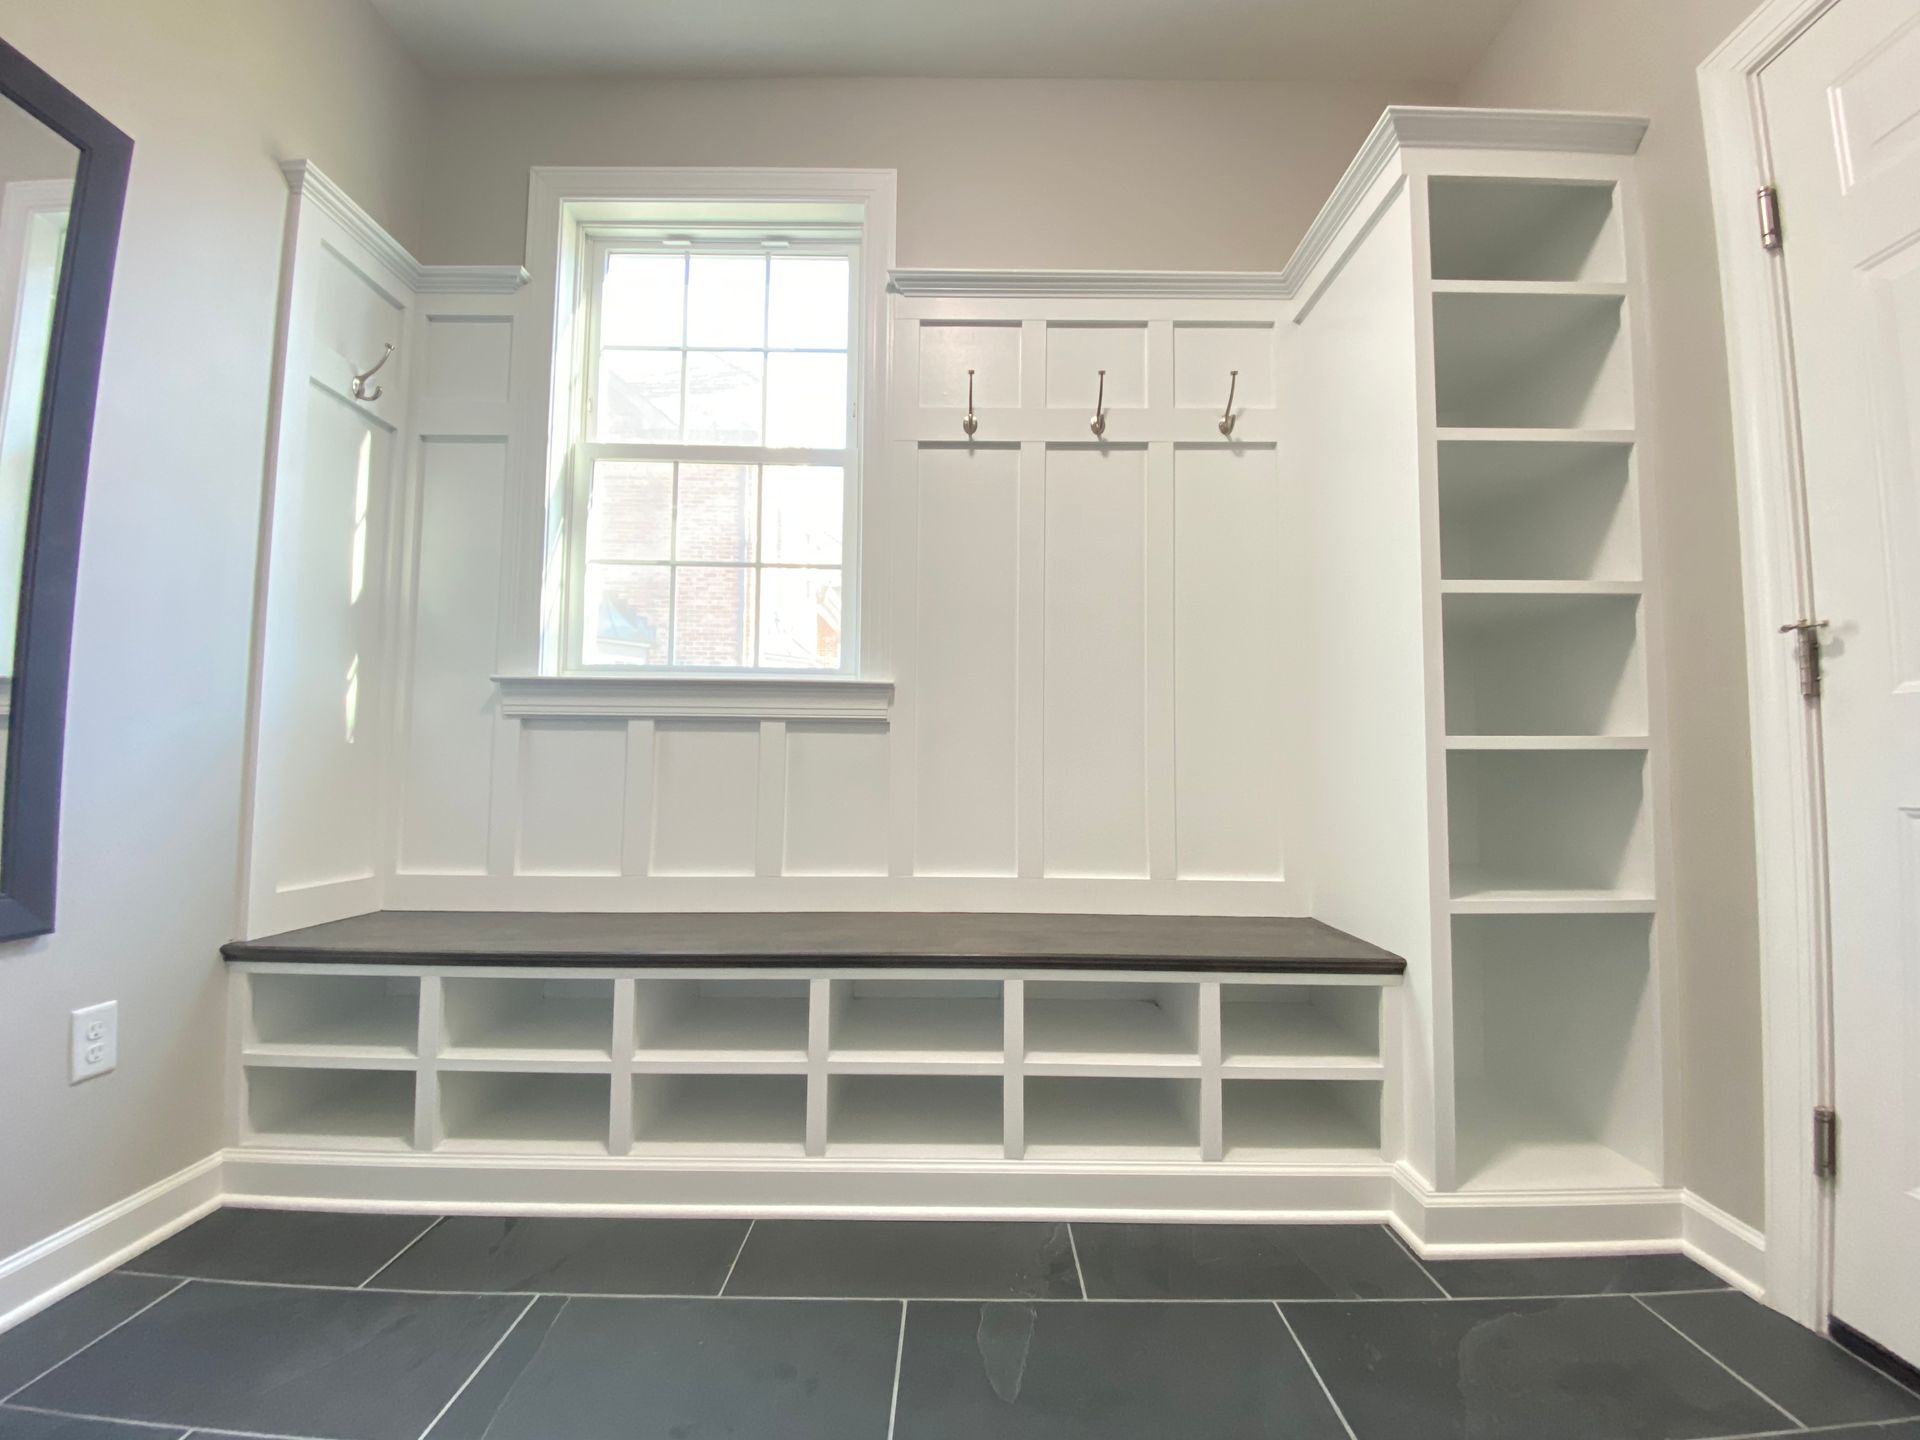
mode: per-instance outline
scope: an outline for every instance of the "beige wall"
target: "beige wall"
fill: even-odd
[[[1674,880],[1682,977],[1681,1052],[1684,1182],[1709,1201],[1754,1224],[1762,1222],[1763,1200],[1759,970],[1743,620],[1730,413],[1717,260],[1694,67],[1749,14],[1757,0],[1525,0],[1458,93],[1460,104],[1631,111],[1653,120],[1639,160],[1649,293],[1642,317],[1651,340],[1651,513],[1659,529],[1656,564],[1667,605]]]
[[[6,6],[6,37],[137,141],[104,362],[83,541],[68,723],[57,934],[0,946],[0,1157],[0,1256],[5,1256],[204,1157],[220,1143],[223,1006],[218,944],[230,937],[236,909],[239,793],[256,541],[286,188],[275,160],[308,154],[405,235],[413,228],[402,202],[413,182],[404,139],[420,127],[420,80],[358,0],[58,0]],[[121,1002],[120,1070],[78,1088],[67,1085],[67,1012],[108,998]]]
[[[1446,93],[1402,87],[1263,83],[929,80],[459,82],[441,86],[435,98],[427,192],[426,261],[499,264],[523,257],[528,169],[534,165],[721,165],[891,168],[899,170],[898,260],[902,265],[1031,268],[1278,269],[1387,103],[1445,103]]]

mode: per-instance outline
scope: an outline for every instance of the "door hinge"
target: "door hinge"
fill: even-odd
[[[1822,647],[1820,632],[1828,627],[1829,621],[1800,620],[1779,626],[1780,634],[1793,634],[1799,673],[1801,695],[1808,700],[1817,700],[1821,697],[1823,685]]]
[[[1814,1110],[1814,1169],[1817,1179],[1831,1179],[1837,1174],[1837,1114],[1832,1106],[1817,1106]]]
[[[1764,250],[1771,252],[1781,251],[1783,240],[1779,196],[1776,187],[1768,186],[1759,190],[1757,194],[1761,242]]]

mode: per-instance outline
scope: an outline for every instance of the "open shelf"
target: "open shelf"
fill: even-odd
[[[1639,599],[1632,595],[1523,595],[1455,593],[1444,596],[1445,696],[1448,735],[1646,735],[1648,722],[1647,701],[1639,634]]]
[[[1574,905],[1610,900],[1643,901],[1651,897],[1653,886],[1650,829],[1643,795],[1647,755],[1637,750],[1577,751],[1516,750],[1503,752],[1455,751],[1448,754],[1448,814],[1454,901],[1545,900]]]
[[[610,1121],[610,1081],[604,1076],[573,1074],[442,1072],[439,1079],[445,1150],[606,1154]]]
[[[246,1141],[253,1145],[368,1150],[403,1151],[413,1148],[416,1079],[411,1071],[312,1069],[249,1067],[246,1071]]]
[[[799,1075],[763,1074],[648,1075],[633,1077],[633,1151],[638,1155],[799,1156],[805,1153],[806,1077]]]
[[[1441,294],[1433,298],[1433,338],[1438,424],[1445,427],[1581,429],[1630,427],[1633,422],[1630,368],[1622,297],[1602,295]]]
[[[1187,984],[1122,983],[1036,980],[1025,983],[1025,1056],[1028,1069],[1177,1069],[1198,1067],[1198,988]]]
[[[1024,1094],[1025,1155],[1030,1159],[1147,1159],[1198,1160],[1200,1153],[1200,1081],[1189,1078],[1138,1078],[1039,1076],[1026,1079]]]
[[[828,1079],[827,1154],[936,1158],[951,1157],[986,1158],[1004,1156],[1004,1079],[995,1076],[909,1075],[840,1075]]]
[[[503,1060],[610,1061],[613,1032],[613,982],[609,980],[455,976],[444,980],[443,996],[446,1058],[495,1058]]]
[[[1652,982],[1649,917],[1636,915],[1454,917],[1452,924],[1458,1174],[1462,1187],[1486,1189],[1592,1188],[1656,1186],[1662,1133],[1661,1068],[1655,991]]]
[[[413,1058],[417,1051],[420,981],[412,976],[321,975],[257,973],[251,976],[251,1038],[246,1049],[250,1057],[324,1055],[387,1061]]]
[[[1222,1114],[1225,1160],[1258,1163],[1378,1160],[1381,1146],[1381,1084],[1320,1080],[1227,1079],[1223,1081]]]
[[[1428,182],[1428,208],[1432,271],[1435,280],[1621,282],[1626,278],[1621,228],[1613,184],[1515,178],[1435,177]]]
[[[829,1064],[913,1068],[976,1066],[999,1073],[1005,1059],[1003,986],[996,980],[857,980],[831,981]]]
[[[665,1066],[699,1060],[804,1066],[808,1044],[808,981],[804,978],[736,979],[644,979],[635,980],[636,1059]]]
[[[1380,990],[1376,987],[1225,984],[1221,988],[1222,1065],[1229,1072],[1362,1077],[1381,1073]]]
[[[1570,443],[1442,440],[1439,450],[1440,527],[1443,577],[1449,580],[1639,580],[1642,573],[1631,445],[1617,442]]]

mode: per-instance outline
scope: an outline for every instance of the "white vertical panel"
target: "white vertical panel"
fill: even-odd
[[[1288,762],[1275,721],[1286,701],[1278,634],[1296,618],[1285,614],[1276,454],[1272,449],[1213,446],[1175,450],[1175,715],[1179,877],[1277,879],[1281,876],[1285,769]]]
[[[1145,452],[1144,448],[1054,447],[1047,452],[1046,511],[1044,855],[1047,876],[1143,877],[1147,874],[1146,697]]]
[[[1090,414],[1101,397],[1099,372],[1104,370],[1104,404],[1109,409],[1141,409],[1148,403],[1147,364],[1147,326],[1143,323],[1087,323],[1057,322],[1046,325],[1046,404],[1052,408],[1083,408]]]
[[[421,447],[417,578],[410,651],[408,738],[403,784],[399,867],[402,873],[481,874],[487,869],[489,792],[483,781],[491,767],[499,550],[506,447],[496,442],[428,442]]]
[[[1016,864],[1017,499],[1019,451],[1006,448],[925,446],[918,453],[920,527],[917,548],[917,639],[918,823],[916,873],[936,875],[1011,876]]]
[[[757,767],[758,788],[755,825],[756,843],[755,874],[764,877],[777,877],[783,872],[785,862],[788,745],[787,724],[784,720],[766,719],[760,723]]]
[[[654,823],[651,874],[669,876],[752,876],[757,866],[757,824],[759,808],[760,727],[752,722],[658,722],[655,729]]]
[[[517,873],[529,875],[619,875],[623,851],[627,728],[624,721],[531,719],[521,725]]]
[[[1146,781],[1149,878],[1160,882],[1175,879],[1177,870],[1177,806],[1175,632],[1176,544],[1174,450],[1169,444],[1155,444],[1148,451],[1144,504],[1145,653],[1146,675]]]
[[[876,724],[824,723],[790,723],[786,728],[785,875],[885,875],[886,859],[889,745],[887,729]]]
[[[428,315],[423,330],[426,353],[417,394],[424,400],[452,399],[465,403],[504,403],[508,398],[512,332],[510,316]]]

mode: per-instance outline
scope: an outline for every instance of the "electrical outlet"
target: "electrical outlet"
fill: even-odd
[[[114,1070],[117,1065],[117,1002],[110,1001],[73,1011],[71,1015],[71,1083],[76,1084]]]

